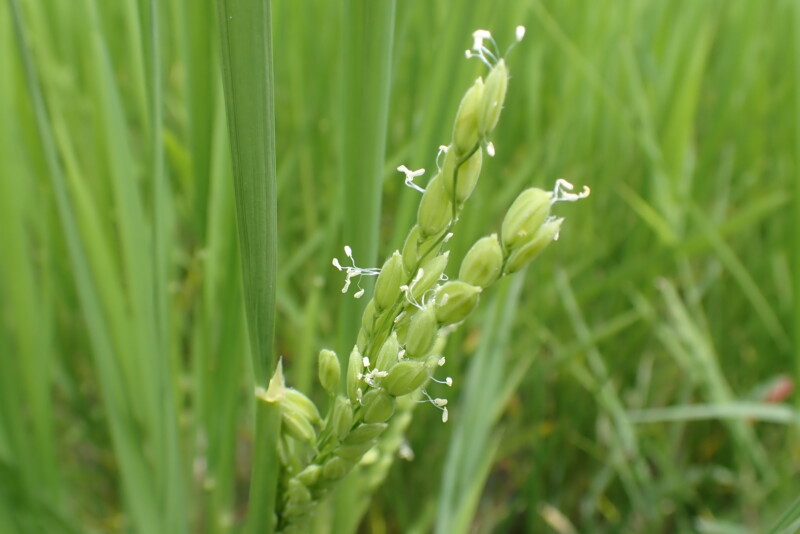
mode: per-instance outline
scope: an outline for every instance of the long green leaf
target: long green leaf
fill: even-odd
[[[222,65],[232,156],[237,219],[247,322],[255,387],[266,387],[270,372],[275,362],[274,348],[277,221],[275,132],[270,2],[262,0],[218,0],[218,19],[222,43]],[[277,445],[279,423],[277,406],[258,401],[256,408],[255,452],[252,466],[248,529],[251,534],[271,533],[274,528],[274,506],[278,472]]]

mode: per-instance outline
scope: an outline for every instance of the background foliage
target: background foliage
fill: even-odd
[[[517,191],[532,184],[548,188],[558,176],[594,189],[589,201],[557,208],[567,218],[560,239],[524,276],[487,296],[479,316],[450,341],[447,373],[456,379],[449,425],[439,424],[439,411],[419,407],[408,435],[416,460],[396,462],[381,490],[362,507],[364,532],[767,532],[786,509],[785,530],[796,520],[797,414],[787,388],[799,375],[796,248],[800,101],[800,8],[791,1],[398,1],[388,42],[392,61],[377,77],[389,87],[385,167],[360,201],[344,196],[360,186],[347,171],[359,162],[359,137],[374,127],[369,118],[352,120],[357,103],[347,97],[355,79],[367,95],[381,88],[352,61],[371,16],[329,1],[272,4],[278,204],[277,345],[292,385],[314,392],[317,352],[321,346],[349,347],[356,332],[337,328],[357,316],[357,306],[342,304],[341,280],[329,263],[346,242],[342,232],[359,226],[358,201],[370,202],[382,181],[383,199],[378,230],[364,230],[381,258],[397,247],[414,217],[415,193],[403,187],[396,165],[432,168],[437,145],[447,141],[460,95],[484,67],[462,59],[474,28],[489,28],[504,48],[518,23],[528,27],[526,39],[507,59],[512,76],[505,112],[494,138],[497,150],[460,222],[453,249],[456,257],[487,230],[494,230]],[[8,0],[0,12],[0,532],[230,532],[242,525],[252,450],[252,366],[248,357],[215,5],[209,2]],[[370,169],[381,144],[370,138],[363,167]]]

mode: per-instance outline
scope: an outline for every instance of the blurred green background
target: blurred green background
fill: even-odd
[[[447,373],[455,379],[447,426],[436,410],[421,405],[407,433],[415,461],[398,460],[365,511],[362,533],[796,532],[799,455],[795,384],[800,369],[795,292],[800,276],[795,250],[800,134],[800,4],[791,0],[406,1],[395,6],[391,60],[382,80],[390,85],[384,173],[380,228],[372,242],[381,258],[399,246],[415,215],[417,193],[403,187],[397,165],[433,169],[437,146],[448,142],[458,101],[473,79],[487,69],[463,55],[476,28],[490,29],[504,50],[518,23],[527,26],[527,38],[507,57],[511,78],[505,112],[493,137],[497,149],[459,223],[452,256],[460,258],[476,238],[498,229],[503,213],[520,189],[535,185],[549,189],[559,176],[593,189],[589,200],[555,208],[566,220],[559,240],[523,275],[486,294],[480,312],[449,341]],[[8,0],[0,9],[0,533],[236,532],[245,511],[252,438],[251,384],[214,2],[123,0]],[[342,43],[371,22],[348,20],[347,2],[275,0],[272,4],[278,173],[278,347],[292,385],[315,394],[316,352],[323,346],[347,347],[357,333],[338,330],[359,314],[353,305],[342,308],[341,279],[329,263],[348,240],[342,229],[365,223],[345,196],[351,142],[370,131],[345,104],[355,68]]]

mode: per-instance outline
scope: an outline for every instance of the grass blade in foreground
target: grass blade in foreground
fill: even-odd
[[[273,349],[274,340],[276,256],[276,178],[270,1],[260,0],[218,0],[225,94],[234,173],[236,207],[246,311],[255,386],[265,388],[275,360]],[[256,405],[256,431],[251,483],[248,529],[253,534],[272,533],[274,528],[273,513],[278,472],[277,445],[279,423],[277,406],[259,401]]]
[[[469,371],[459,405],[459,416],[450,442],[443,474],[435,532],[442,534],[463,532],[467,531],[476,511],[500,438],[493,430],[508,399],[503,393],[507,382],[514,379],[508,373],[507,363],[504,358],[508,351],[511,332],[525,278],[521,276],[505,284],[487,312],[482,340],[478,350],[471,360]]]
[[[358,255],[360,261],[371,266],[377,263],[384,164],[385,158],[395,16],[395,0],[375,2],[371,0],[349,0],[344,9],[345,46],[343,52],[343,100],[341,125],[342,161],[340,172],[342,183],[342,236],[344,243],[351,245]],[[351,476],[337,494],[332,532],[353,532],[357,527],[362,512],[356,503],[363,500],[364,483],[356,476]],[[353,299],[342,299],[339,323],[339,348],[344,359],[354,342],[363,308],[361,302]]]

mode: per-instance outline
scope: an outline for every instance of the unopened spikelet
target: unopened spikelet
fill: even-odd
[[[303,504],[311,502],[312,498],[310,492],[304,483],[296,477],[289,480],[287,487],[287,500],[296,504]]]
[[[378,440],[374,439],[365,442],[337,447],[334,451],[334,455],[354,462],[358,462],[364,455],[368,451],[375,446]]]
[[[375,299],[371,299],[367,304],[362,315],[362,327],[367,335],[371,335],[377,327],[377,320],[378,314],[376,308],[376,304]]]
[[[484,86],[483,79],[479,77],[466,93],[461,102],[456,117],[453,133],[453,142],[456,155],[466,155],[474,149],[480,140],[478,122],[482,107],[483,102]]]
[[[491,285],[500,277],[503,264],[503,252],[496,233],[490,236],[484,237],[476,242],[467,253],[461,265],[458,278],[466,283],[485,288]]]
[[[443,239],[446,235],[448,228],[446,228],[438,233],[420,239],[418,246],[418,258],[419,262],[424,264],[438,254],[443,244]]]
[[[493,131],[499,119],[500,114],[505,98],[508,81],[508,71],[504,60],[501,58],[494,67],[487,77],[483,97],[481,112],[478,123],[479,134],[484,137]]]
[[[317,435],[316,431],[309,420],[302,414],[296,411],[283,409],[281,409],[282,430],[288,435],[300,441],[313,445],[316,439]]]
[[[441,325],[447,325],[457,323],[463,321],[477,306],[482,287],[472,285],[462,281],[457,280],[447,282],[438,289],[436,295],[436,318]]]
[[[388,372],[388,376],[382,380],[381,385],[390,395],[397,397],[411,393],[421,386],[429,376],[426,362],[408,360],[399,362]]]
[[[358,393],[360,386],[360,379],[363,369],[363,358],[357,346],[354,346],[349,357],[346,386],[349,399],[353,402],[358,402]]]
[[[400,349],[400,347],[396,332],[393,332],[384,343],[379,352],[374,367],[380,371],[388,371],[391,367],[397,363],[397,359]]]
[[[435,340],[438,329],[438,325],[436,317],[436,311],[433,306],[428,306],[416,312],[413,316],[410,323],[405,342],[406,352],[409,357],[416,359],[420,359],[427,356]]]
[[[456,203],[462,204],[467,200],[472,193],[477,183],[482,166],[482,150],[478,150],[464,162],[458,165],[461,161],[462,155],[457,154],[457,151],[451,148],[447,152],[442,170],[442,175],[448,195],[452,198],[455,190]]]
[[[522,243],[527,242],[533,236],[548,216],[552,200],[552,193],[538,188],[530,188],[519,194],[507,212],[502,224],[501,232],[502,244],[507,252]]]
[[[429,184],[420,202],[418,212],[418,225],[423,237],[431,236],[437,234],[445,229],[450,222],[452,217],[452,204],[441,175],[437,175]]]
[[[415,225],[409,232],[405,241],[402,251],[402,256],[404,268],[410,274],[417,264],[418,256],[419,242],[421,238],[421,233],[419,226]]]
[[[512,251],[506,263],[505,271],[508,274],[514,273],[529,263],[548,245],[554,240],[558,234],[563,219],[559,218],[545,222],[534,235],[531,239]]]
[[[334,406],[332,412],[330,422],[330,427],[335,435],[339,440],[343,440],[349,433],[353,425],[354,415],[353,408],[351,402],[343,396],[339,395],[334,402]]]
[[[418,300],[422,299],[426,292],[434,286],[440,279],[447,265],[449,257],[449,250],[443,254],[436,256],[425,262],[421,268],[422,272],[422,276],[414,283],[411,289],[411,296],[414,300]]]
[[[317,482],[321,473],[322,469],[320,465],[314,464],[310,464],[304,468],[301,472],[297,474],[296,478],[301,482],[308,487],[314,486]]]
[[[374,300],[379,310],[385,309],[391,307],[395,302],[400,293],[400,286],[407,280],[408,276],[403,266],[403,260],[399,251],[395,251],[389,259],[385,262],[377,279],[375,289]]]
[[[328,394],[333,395],[338,391],[341,372],[340,364],[337,356],[332,350],[324,349],[319,353],[318,366],[318,374],[319,380],[322,386]]]
[[[322,421],[318,410],[315,404],[305,394],[294,388],[286,388],[284,397],[281,401],[281,406],[282,410],[296,412],[306,418],[311,424],[321,424]]]
[[[372,423],[370,424],[362,424],[353,430],[344,442],[345,445],[353,445],[362,443],[373,440],[382,434],[388,426],[386,423]]]
[[[395,401],[387,392],[382,389],[372,389],[364,395],[363,402],[363,419],[365,423],[382,423],[389,419],[394,412],[395,406]]]
[[[342,478],[351,470],[355,463],[337,456],[331,458],[323,465],[322,472],[323,477],[329,481],[335,481]]]

